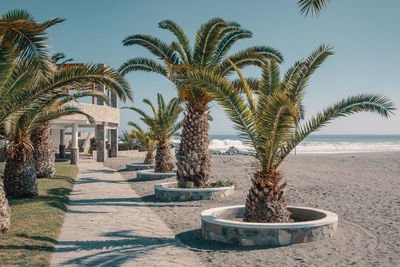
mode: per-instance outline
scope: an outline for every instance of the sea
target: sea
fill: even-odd
[[[310,135],[296,147],[296,153],[301,154],[323,154],[346,153],[382,152],[400,152],[400,135]],[[244,152],[251,150],[248,146],[243,143],[237,135],[209,135],[210,143],[209,147],[211,151],[220,152],[226,152],[230,147],[234,147]],[[179,139],[174,141],[178,143]]]

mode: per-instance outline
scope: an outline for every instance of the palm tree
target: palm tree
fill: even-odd
[[[95,122],[90,116],[83,112],[78,108],[71,106],[62,106],[54,109],[47,109],[47,107],[43,107],[43,110],[38,111],[30,110],[24,112],[13,117],[7,125],[8,134],[10,141],[8,148],[8,155],[4,175],[4,187],[7,197],[18,198],[37,196],[38,192],[35,165],[33,159],[33,154],[34,148],[30,139],[30,135],[37,129],[42,127],[50,121],[66,115],[77,114],[85,115],[91,122]]]
[[[34,131],[44,126],[50,121],[59,117],[75,113],[82,113],[79,109],[63,104],[82,96],[95,93],[80,92],[75,95],[69,95],[66,89],[71,86],[78,87],[90,83],[94,83],[103,84],[109,88],[117,92],[123,99],[130,98],[130,90],[128,85],[124,79],[115,71],[103,65],[87,65],[81,64],[59,69],[48,74],[46,78],[39,78],[33,82],[30,76],[23,76],[27,81],[22,84],[23,88],[13,88],[13,90],[31,90],[39,92],[42,99],[39,104],[35,104],[36,109],[28,109],[23,112],[17,113],[8,119],[10,125],[13,126],[9,132],[10,140],[9,151],[10,157],[6,164],[5,176],[4,183],[7,196],[20,197],[29,196],[37,194],[34,183],[29,181],[36,181],[36,175],[31,174],[35,167],[29,166],[32,162],[32,155],[33,148],[30,136]],[[14,185],[26,183],[26,186],[22,187],[14,188]],[[95,96],[101,97],[101,93]],[[50,116],[49,114],[58,115],[56,116]]]
[[[27,81],[24,77],[29,76],[35,78],[44,78],[54,67],[47,55],[47,47],[45,43],[47,39],[46,34],[46,30],[50,27],[64,20],[58,18],[41,23],[37,23],[31,15],[27,11],[17,9],[4,13],[0,19],[0,119],[1,125],[9,116],[24,109],[35,109],[36,105],[40,105],[46,98],[40,95],[42,92],[21,89],[23,84]]]
[[[171,20],[164,20],[159,23],[159,27],[167,30],[174,34],[176,40],[168,44],[152,36],[139,34],[129,36],[123,40],[123,46],[139,45],[149,50],[152,54],[163,62],[163,65],[150,58],[138,57],[130,59],[119,68],[122,74],[134,71],[144,71],[153,72],[164,76],[176,85],[180,97],[185,100],[187,112],[184,121],[181,144],[177,156],[177,168],[178,186],[183,187],[189,182],[193,182],[195,186],[203,187],[209,185],[210,169],[210,159],[208,129],[208,103],[213,99],[199,87],[187,87],[179,86],[177,82],[182,75],[197,70],[207,70],[222,76],[227,76],[233,72],[233,68],[225,57],[232,46],[239,40],[252,37],[252,32],[241,28],[237,22],[227,22],[220,18],[212,18],[198,29],[193,49],[191,45],[189,39],[180,26]],[[261,46],[255,46],[240,51],[228,57],[240,68],[252,65],[259,66],[268,58],[274,58],[280,62],[282,58],[279,52],[269,47]]]
[[[149,99],[144,99],[143,102],[150,106],[153,112],[153,117],[146,114],[143,110],[133,107],[127,108],[136,112],[142,116],[140,119],[145,123],[146,123],[153,134],[154,138],[157,142],[157,147],[155,161],[155,173],[163,173],[172,172],[174,165],[171,155],[170,148],[168,142],[183,126],[183,121],[178,121],[179,116],[183,111],[181,104],[182,100],[178,98],[172,98],[167,106],[163,97],[161,94],[157,94],[158,109],[156,109]],[[128,124],[135,127],[136,123],[130,122]]]
[[[290,222],[290,215],[286,206],[285,194],[287,183],[282,181],[282,176],[278,168],[283,161],[297,145],[311,133],[318,130],[336,118],[343,117],[363,111],[375,112],[385,117],[389,116],[394,110],[393,104],[386,98],[376,94],[361,94],[343,99],[319,112],[307,122],[298,125],[299,118],[304,116],[303,99],[310,75],[321,65],[328,56],[334,54],[328,46],[321,46],[305,59],[297,62],[287,71],[281,80],[277,62],[273,59],[266,61],[262,69],[262,78],[250,84],[244,79],[239,69],[232,63],[240,77],[241,87],[236,83],[209,72],[199,71],[188,74],[186,80],[182,80],[182,86],[199,86],[214,97],[224,108],[245,142],[253,148],[253,156],[259,161],[259,169],[252,175],[252,186],[247,197],[245,209],[244,220],[251,222]]]
[[[147,152],[144,162],[144,164],[154,164],[154,159],[153,155],[154,151],[156,148],[156,141],[153,136],[153,133],[149,130],[145,131],[139,126],[138,125],[131,122],[131,123],[128,124],[135,128],[136,129],[131,131],[137,141],[139,146],[144,150]]]
[[[9,150],[9,156],[6,166],[4,183],[7,195],[18,197],[33,195],[37,194],[36,183],[36,175],[32,174],[32,143],[29,137],[33,130],[37,129],[50,120],[64,114],[80,113],[80,110],[69,106],[63,106],[50,110],[46,109],[51,106],[59,99],[71,97],[66,95],[66,87],[78,87],[90,83],[103,84],[115,91],[123,100],[131,99],[131,93],[128,83],[121,77],[119,73],[103,65],[81,65],[57,69],[48,57],[44,35],[47,28],[63,20],[57,19],[38,25],[26,11],[12,11],[5,14],[0,21],[0,73],[0,125],[7,121],[10,141]],[[11,159],[15,159],[14,163]]]
[[[310,13],[318,15],[321,10],[327,5],[328,1],[326,0],[298,0],[298,5],[300,9],[301,14],[305,14],[306,16]]]
[[[30,137],[34,150],[33,158],[35,166],[36,174],[37,178],[49,177],[53,177],[55,173],[55,154],[54,147],[51,136],[50,131],[49,124],[47,123],[34,130],[31,134]],[[65,64],[73,60],[71,57],[67,59],[64,53],[59,52],[52,55],[50,59],[59,68]],[[62,62],[59,61],[62,60]]]
[[[10,116],[25,109],[33,109],[43,100],[37,92],[22,90],[4,90],[19,81],[18,77],[22,76],[24,72],[32,75],[43,76],[50,68],[49,62],[46,53],[45,38],[46,29],[62,21],[63,20],[58,18],[41,23],[37,23],[29,13],[23,10],[16,9],[5,13],[0,19],[0,130],[4,134],[3,122]],[[10,219],[10,209],[4,192],[3,183],[0,181],[0,233],[9,229]]]
[[[122,131],[122,136],[119,137],[120,141],[127,145],[128,149],[128,150],[132,150],[134,148],[136,139],[135,138],[134,132],[129,133],[128,131]]]

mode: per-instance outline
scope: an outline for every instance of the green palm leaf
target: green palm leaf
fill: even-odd
[[[153,60],[146,58],[138,57],[129,60],[122,64],[118,71],[123,75],[133,71],[141,71],[152,72],[165,76],[167,76],[167,71],[165,67],[159,64]]]
[[[298,5],[300,9],[301,14],[305,14],[306,16],[310,13],[318,15],[322,8],[323,8],[327,5],[328,1],[326,0],[298,0]]]

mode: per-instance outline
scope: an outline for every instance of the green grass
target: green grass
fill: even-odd
[[[26,199],[9,200],[12,213],[10,230],[4,234],[0,234],[0,265],[12,265],[45,266],[49,266],[52,253],[56,244],[58,236],[62,226],[68,202],[68,196],[72,189],[74,180],[77,175],[77,167],[67,162],[56,162],[56,175],[52,178],[44,178],[38,179],[39,185],[39,196]]]

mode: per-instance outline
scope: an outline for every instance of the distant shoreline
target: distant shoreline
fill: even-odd
[[[298,145],[296,150],[298,154],[337,154],[360,153],[385,152],[400,152],[400,135],[311,135]],[[247,154],[252,149],[243,143],[238,135],[210,135],[210,143],[209,147],[213,154],[223,154],[225,153],[230,155],[239,154]],[[180,140],[175,138],[174,142],[176,147]]]

